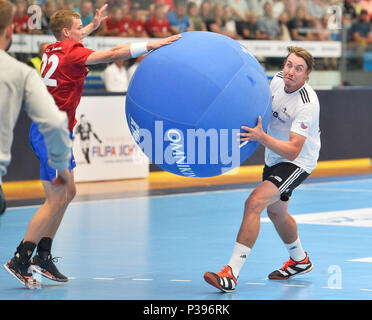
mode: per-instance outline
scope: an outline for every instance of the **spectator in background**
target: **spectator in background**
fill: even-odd
[[[45,4],[45,8],[43,11],[42,17],[41,20],[41,31],[46,34],[52,34],[50,30],[50,19],[53,14],[57,11],[57,8],[55,2],[52,0],[47,0]]]
[[[222,5],[217,3],[214,7],[212,11],[212,19],[209,25],[209,28],[211,32],[213,32],[223,34],[225,33],[225,27],[224,14],[223,7]]]
[[[210,25],[210,30],[213,32],[225,35],[234,39],[240,39],[241,37],[235,32],[229,32],[227,29],[225,17],[225,13],[224,8],[222,4],[216,4],[213,10],[213,20]],[[231,19],[232,13],[231,11],[229,19]]]
[[[331,31],[328,27],[328,21],[332,15],[328,14],[323,16],[321,20],[321,24],[317,27],[319,28],[318,39],[320,41],[334,41]],[[323,68],[324,70],[328,70],[330,68],[329,64],[329,60],[326,56],[323,59]],[[331,63],[331,69],[336,70],[337,70],[337,59],[333,57],[330,59]]]
[[[41,73],[40,67],[41,68],[42,57],[46,48],[50,43],[48,43],[44,42],[39,45],[39,51],[37,56],[30,59],[27,64],[32,67],[36,69],[40,76]]]
[[[103,36],[118,36],[127,35],[124,28],[124,23],[122,17],[122,12],[120,8],[116,6],[112,8],[111,8],[109,16],[104,22],[99,30],[96,31],[96,35]]]
[[[308,18],[311,26],[315,28],[319,27],[322,23],[322,19],[327,13],[327,6],[324,2],[324,0],[306,0],[305,2],[304,0],[305,6],[305,8],[308,13],[309,17]]]
[[[129,2],[127,1],[123,1],[120,6],[122,13],[122,18],[125,20],[129,20],[131,19],[130,12],[130,8],[131,6]]]
[[[227,5],[226,5],[222,8],[224,8],[224,12],[225,28],[226,35],[228,35],[234,39],[238,40],[242,39],[242,36],[238,34],[237,26],[236,21],[231,17],[233,16],[231,8]]]
[[[145,27],[145,23],[146,17],[142,11],[139,4],[137,3],[133,3],[131,7],[131,15],[130,28],[131,32],[130,33],[135,37],[149,37]]]
[[[367,13],[367,18],[368,22],[371,22],[372,12],[372,0],[361,0],[359,3],[361,10],[365,10]]]
[[[346,28],[350,28],[349,27],[352,23],[356,21],[357,16],[355,7],[354,2],[354,0],[344,0],[343,9],[343,18],[342,16],[343,22]]]
[[[285,12],[285,5],[283,1],[281,0],[274,0],[272,4],[272,14],[274,18],[279,19],[280,15],[284,12]]]
[[[141,16],[145,17],[149,17],[153,12],[153,5],[151,2],[151,0],[133,0],[129,3],[131,3],[130,8],[132,10],[134,4],[136,4],[138,5],[138,9],[140,13]],[[121,1],[123,0],[119,0]]]
[[[91,1],[89,0],[82,0],[82,2],[80,4],[80,8],[76,8],[73,10],[77,12],[81,15],[81,19],[83,26],[84,27],[92,22],[94,17],[93,16],[93,5]]]
[[[251,0],[247,1],[248,5],[248,9],[249,11],[254,13],[258,16],[260,16],[264,15],[264,5],[267,1],[268,2],[272,3],[272,0]]]
[[[154,0],[154,5],[156,5],[158,3],[162,3],[164,6],[164,10],[166,15],[170,12],[175,10],[174,0]]]
[[[28,23],[29,16],[27,14],[27,2],[23,0],[18,0],[16,3],[16,9],[13,22],[14,24],[14,33],[27,33],[29,32]]]
[[[363,9],[357,19],[351,26],[349,30],[348,39],[348,48],[352,50],[356,50],[357,54],[357,61],[360,66],[362,63],[363,55],[366,50],[368,46],[372,44],[371,26],[368,17],[368,12]]]
[[[99,9],[108,2],[105,0],[95,0],[93,1],[94,9],[94,10]],[[71,0],[74,1],[76,0]],[[108,10],[110,9],[109,7]]]
[[[313,40],[313,38],[312,34],[308,29],[311,27],[309,22],[307,18],[306,19],[307,15],[306,11],[304,7],[300,6],[297,10],[296,15],[295,17],[291,19],[288,23],[288,28],[290,32],[292,40],[303,41],[308,41]]]
[[[279,20],[279,24],[280,34],[279,39],[283,41],[291,41],[291,36],[288,27],[289,16],[288,15],[286,12],[283,12],[279,17],[278,22]]]
[[[106,2],[108,5],[108,10],[110,11],[112,8],[116,7],[120,7],[121,1],[119,0],[105,0],[103,3],[105,4]],[[102,2],[100,1],[99,1],[101,5]]]
[[[168,37],[172,34],[170,28],[169,22],[167,18],[165,16],[165,9],[163,4],[161,3],[157,3],[154,7],[154,14],[150,17],[146,23],[146,29],[150,36],[158,38]]]
[[[233,19],[239,22],[245,22],[247,21],[247,17],[251,11],[249,8],[247,3],[246,0],[229,0],[225,1],[227,2],[226,4],[230,6],[233,13]]]
[[[203,1],[200,6],[200,11],[199,9],[200,15],[200,16],[203,21],[206,25],[206,26],[208,29],[207,22],[210,21],[211,10],[212,8],[212,4],[207,1]]]
[[[169,20],[171,32],[174,34],[177,34],[188,31],[192,31],[192,30],[189,18],[186,14],[186,7],[184,3],[182,2],[177,2],[175,6],[175,10],[168,13],[166,17]]]
[[[297,0],[284,0],[285,10],[288,14],[290,20],[296,16],[297,6]]]
[[[199,13],[199,8],[196,4],[195,2],[188,2],[187,7],[187,13],[190,20],[191,27],[192,27],[194,31],[207,31],[207,28],[205,23],[201,17]]]
[[[257,22],[258,30],[259,30],[261,34],[265,35],[265,39],[268,40],[276,40],[279,38],[280,34],[280,30],[278,20],[273,17],[272,14],[272,7],[271,3],[267,2],[266,2],[264,6],[264,15],[260,16]]]
[[[126,61],[120,60],[113,63],[106,67],[102,75],[106,91],[111,92],[126,92],[128,88],[129,82],[128,73],[126,67],[125,68]]]
[[[126,1],[123,1],[120,7],[121,11],[121,15],[122,17],[121,21],[122,25],[122,31],[120,35],[126,37],[132,37],[134,36],[134,32],[131,29],[131,23],[132,23],[130,11],[130,3]]]
[[[238,33],[242,35],[244,39],[251,40],[260,40],[265,38],[265,35],[261,34],[258,28],[257,24],[258,16],[256,13],[252,12],[248,15],[247,20],[248,21],[243,24],[241,24],[241,29],[238,30]]]
[[[75,6],[75,4],[74,0],[64,0],[64,2],[63,9],[66,10],[74,10]]]

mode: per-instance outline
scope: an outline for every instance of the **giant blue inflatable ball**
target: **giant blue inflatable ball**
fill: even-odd
[[[271,95],[267,77],[257,60],[238,42],[226,36],[209,32],[182,32],[182,38],[167,46],[162,47],[148,54],[138,67],[130,83],[126,98],[126,115],[129,128],[136,142],[152,162],[168,172],[187,177],[208,177],[220,175],[238,166],[250,156],[258,146],[258,142],[241,143],[238,139],[237,133],[241,131],[242,124],[251,127],[255,126],[260,115],[265,132],[271,115]]]

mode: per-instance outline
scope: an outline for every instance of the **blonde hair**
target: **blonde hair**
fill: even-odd
[[[303,58],[305,60],[308,70],[308,71],[312,71],[315,67],[315,64],[313,56],[306,50],[300,47],[290,46],[286,49],[288,50],[288,54],[285,60],[286,61],[289,55],[293,53],[294,54],[299,57]]]
[[[6,0],[0,0],[0,35],[2,35],[6,27],[7,27],[13,23],[14,12],[15,12],[13,4]]]
[[[54,36],[58,39],[61,37],[62,29],[65,28],[71,29],[73,23],[73,19],[80,19],[81,17],[79,13],[75,11],[71,10],[59,10],[52,15],[50,22],[50,27],[52,32]]]

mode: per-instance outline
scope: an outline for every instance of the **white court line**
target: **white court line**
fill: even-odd
[[[372,263],[372,257],[368,257],[364,258],[352,259],[350,259],[346,261],[357,262],[361,262]]]
[[[360,289],[360,291],[371,291],[372,293],[372,289]]]
[[[130,280],[137,281],[151,281],[154,279],[146,278],[134,278]]]
[[[252,283],[248,282],[245,284],[250,285],[266,285],[266,283]]]
[[[97,277],[92,279],[96,280],[115,280],[115,278],[103,278],[102,278]]]
[[[305,287],[305,285],[293,284],[283,284],[283,286],[290,287]]]
[[[181,280],[175,279],[171,280],[168,281],[175,282],[190,282],[193,280],[183,280],[179,279]]]

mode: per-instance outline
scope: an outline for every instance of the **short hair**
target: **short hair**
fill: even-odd
[[[65,28],[71,29],[73,23],[73,19],[80,19],[81,17],[79,13],[75,11],[71,10],[59,10],[52,15],[50,22],[50,27],[52,32],[54,36],[58,39],[61,37],[62,29]]]
[[[305,49],[304,49],[300,47],[290,46],[286,49],[288,50],[288,54],[285,60],[285,62],[291,53],[292,55],[292,53],[299,57],[303,58],[305,60],[308,70],[309,71],[311,71],[315,68],[315,64],[313,56],[310,53],[310,52]]]
[[[13,23],[14,12],[14,5],[8,1],[6,0],[0,0],[0,35],[2,35],[6,27],[7,27]]]

